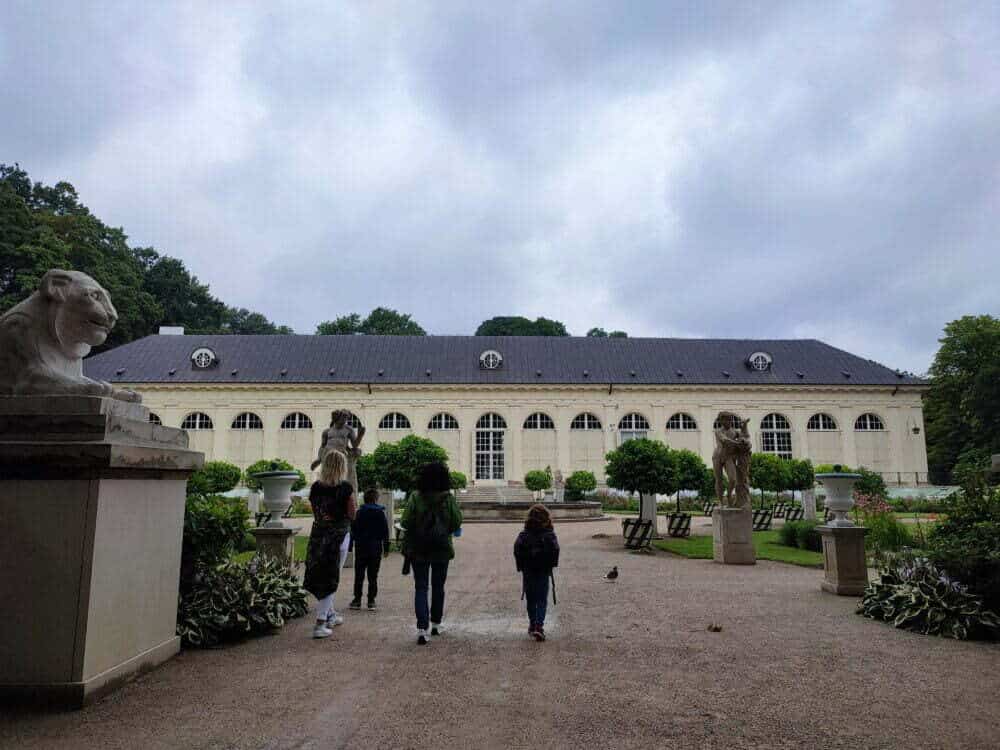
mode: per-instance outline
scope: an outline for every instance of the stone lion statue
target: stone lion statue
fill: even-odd
[[[118,315],[106,290],[88,275],[81,272],[52,269],[43,276],[39,289],[0,317],[0,395],[84,395],[110,397],[126,401],[138,402],[142,398],[132,391],[113,387],[110,383],[94,380],[83,376],[82,359],[96,346],[103,344],[117,321]]]
[[[752,445],[748,427],[749,420],[745,420],[730,412],[721,412],[718,416],[719,427],[715,429],[716,446],[712,457],[716,496],[723,507],[738,508],[750,508],[749,469]],[[723,490],[723,472],[726,476],[727,484],[725,492]]]

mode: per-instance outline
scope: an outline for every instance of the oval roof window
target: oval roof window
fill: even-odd
[[[747,360],[747,364],[750,369],[761,372],[768,371],[772,365],[773,359],[769,353],[761,351],[757,351],[750,355]]]
[[[486,350],[481,354],[479,359],[481,368],[486,369],[499,369],[502,365],[503,359],[501,354],[495,350]]]
[[[206,369],[212,367],[217,361],[216,353],[208,347],[202,347],[195,350],[191,355],[191,361],[195,368],[202,369]]]

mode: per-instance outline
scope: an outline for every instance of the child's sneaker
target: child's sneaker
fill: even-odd
[[[349,605],[349,609],[354,610],[361,610],[361,602],[359,598],[353,598]]]
[[[443,632],[443,627],[441,623],[432,623],[431,632],[431,636],[440,636]]]
[[[417,641],[418,645],[427,645],[428,642],[427,637],[427,631],[423,629],[418,629],[417,634]]]
[[[313,630],[312,635],[313,639],[319,639],[326,638],[332,635],[332,630],[323,623],[318,621]]]
[[[342,625],[344,622],[343,618],[335,612],[331,612],[326,621],[326,627],[331,628],[337,626]]]
[[[369,600],[367,603],[367,609],[370,611],[375,611],[377,610],[377,606],[374,600]],[[359,604],[359,609],[360,607],[360,602]]]
[[[545,642],[546,638],[543,627],[541,626],[536,626],[532,634],[536,641],[541,642]]]

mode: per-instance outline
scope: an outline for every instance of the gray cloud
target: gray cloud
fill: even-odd
[[[620,7],[596,2],[568,4],[364,3],[296,7],[169,5],[155,11],[132,4],[16,4],[0,30],[0,80],[8,107],[0,134],[0,161],[18,161],[39,180],[70,179],[99,216],[130,231],[133,241],[180,257],[228,303],[255,308],[306,333],[320,320],[385,304],[409,312],[433,333],[470,333],[484,317],[513,313],[561,318],[578,335],[595,324],[643,335],[816,337],[890,365],[926,370],[944,323],[965,313],[999,313],[996,291],[1000,268],[990,231],[1000,208],[1000,148],[995,137],[1000,109],[1000,12],[995,4],[635,3]]]

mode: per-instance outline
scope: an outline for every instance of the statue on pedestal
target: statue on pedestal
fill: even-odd
[[[752,446],[748,428],[749,420],[745,420],[730,412],[720,412],[717,421],[718,427],[714,430],[716,445],[712,458],[716,495],[722,507],[745,509],[750,509],[750,462]],[[725,473],[727,488],[723,491],[723,473]]]
[[[107,291],[88,275],[80,272],[52,269],[43,276],[39,290],[0,316],[0,396],[75,395],[106,397],[132,402],[141,402],[141,397],[133,391],[116,388],[109,383],[88,378],[83,375],[82,360],[94,347],[104,343],[119,318]]]
[[[320,466],[324,458],[329,451],[336,450],[342,452],[347,458],[348,468],[347,479],[355,489],[355,493],[359,492],[356,466],[357,460],[362,454],[360,444],[365,433],[365,428],[362,424],[357,430],[348,423],[351,414],[345,410],[336,410],[331,413],[331,424],[322,434],[322,439],[317,458],[312,464],[310,468],[315,469]]]

